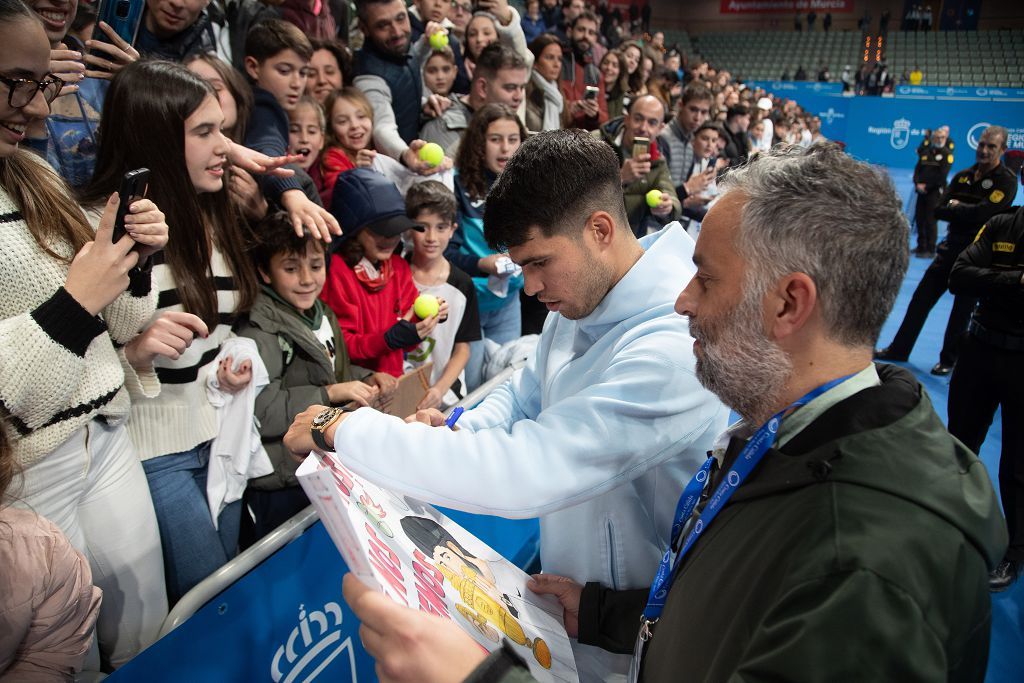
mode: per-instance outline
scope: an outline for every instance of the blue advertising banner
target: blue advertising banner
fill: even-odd
[[[337,683],[376,682],[374,662],[364,650],[358,636],[359,623],[342,598],[341,579],[348,569],[320,521],[298,538],[282,548],[194,614],[190,619],[105,679],[110,683],[223,683],[227,681],[272,681],[276,683],[304,682],[315,679]],[[539,532],[536,520],[508,520],[444,510],[446,514],[520,567],[530,562],[536,552]]]
[[[865,97],[857,97],[849,101],[844,142],[849,153],[858,158],[875,163],[895,167],[912,168],[916,162],[915,150],[927,130],[943,125],[949,126],[951,138],[955,145],[953,170],[962,169],[974,163],[974,155],[980,135],[988,125],[1001,125],[1008,129],[1008,148],[1024,148],[1024,103],[967,101],[939,104],[934,101],[920,101]]]
[[[823,133],[827,138],[845,143],[847,151],[857,158],[895,168],[913,168],[916,163],[915,150],[927,130],[943,125],[948,125],[955,148],[954,171],[974,164],[974,154],[981,132],[991,124],[1008,128],[1008,148],[1024,150],[1024,89],[903,86],[905,94],[894,97],[853,97],[814,91],[808,86],[836,84],[795,83],[806,91],[772,87],[794,85],[788,82],[755,81],[748,84],[795,101],[821,119]]]
[[[989,101],[994,100],[1024,101],[1024,88],[975,87],[955,86],[923,86],[899,85],[894,88],[894,96],[898,99],[906,98],[911,99],[962,100],[960,99]]]
[[[842,84],[837,82],[797,81],[765,81],[756,80],[744,82],[749,87],[763,89],[778,96],[796,99],[804,95],[841,95],[843,91]]]

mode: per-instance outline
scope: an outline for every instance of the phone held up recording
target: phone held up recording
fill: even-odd
[[[119,204],[113,228],[112,240],[116,243],[126,234],[125,219],[132,203],[145,197],[148,190],[150,171],[146,168],[140,168],[124,173],[118,193],[119,197]]]

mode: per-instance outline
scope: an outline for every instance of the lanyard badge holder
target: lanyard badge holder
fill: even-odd
[[[647,643],[653,635],[652,628],[659,620],[673,582],[684,557],[715,518],[735,491],[739,488],[770,448],[774,445],[782,417],[791,410],[803,406],[851,377],[846,375],[816,388],[771,417],[750,439],[708,501],[702,512],[691,526],[682,546],[678,547],[682,532],[694,511],[708,480],[713,458],[709,457],[684,489],[677,506],[672,528],[671,542],[660,562],[659,567],[650,589],[647,603],[644,609],[628,680],[637,682],[640,661]],[[673,560],[673,551],[679,550]]]

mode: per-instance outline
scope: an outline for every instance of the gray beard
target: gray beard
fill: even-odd
[[[690,320],[690,334],[701,342],[701,354],[697,356],[696,375],[701,384],[739,414],[745,421],[758,426],[770,418],[782,395],[792,372],[792,362],[779,346],[766,337],[763,327],[761,302],[762,294],[749,295],[735,308],[719,319],[703,323],[699,318]]]

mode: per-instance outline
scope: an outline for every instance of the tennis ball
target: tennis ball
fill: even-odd
[[[414,300],[413,311],[417,317],[423,320],[435,315],[439,312],[439,302],[436,296],[428,294],[422,294]]]
[[[656,207],[660,204],[663,193],[657,189],[653,189],[646,193],[646,202],[648,206],[652,208]]]
[[[439,166],[444,161],[444,151],[442,147],[435,143],[427,143],[419,150],[418,155],[421,160],[433,167]]]
[[[434,50],[440,51],[449,45],[449,39],[447,33],[443,32],[438,32],[431,35],[428,40],[430,47]]]

